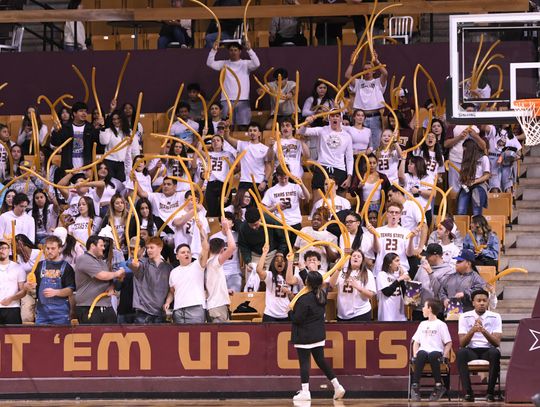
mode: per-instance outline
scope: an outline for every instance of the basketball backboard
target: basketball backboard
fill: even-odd
[[[517,99],[533,98],[540,97],[538,83],[540,66],[537,50],[540,25],[540,13],[504,13],[499,14],[457,15],[449,16],[449,45],[450,75],[447,80],[447,121],[458,124],[484,123],[491,124],[512,123],[516,122],[516,113],[513,108],[513,102]],[[468,111],[462,106],[466,103],[473,103],[476,107],[476,111]],[[471,92],[471,73],[476,71],[475,89]],[[478,48],[482,41],[482,49]],[[498,89],[502,90],[497,94]]]

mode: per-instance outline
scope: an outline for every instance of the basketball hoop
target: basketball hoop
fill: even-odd
[[[525,145],[532,146],[540,144],[540,123],[539,119],[540,113],[540,99],[521,99],[513,101],[513,107],[516,112],[516,116],[526,137]]]

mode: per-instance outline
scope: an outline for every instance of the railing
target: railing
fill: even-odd
[[[41,35],[35,31],[25,26],[25,31],[35,36],[43,41],[43,51],[47,51],[47,45],[52,52],[55,46],[63,50],[63,43],[55,41],[55,32],[60,33],[63,37],[63,29],[56,25],[52,22],[43,22],[43,34]],[[56,13],[58,10],[48,4],[35,0],[29,0],[29,2],[38,6],[45,10],[54,10]]]
[[[181,7],[183,8],[99,9],[71,10],[41,10],[3,11],[0,15],[0,23],[13,23],[83,21],[155,21],[179,19],[206,20],[210,19],[208,12],[200,7]],[[528,0],[501,1],[485,0],[408,0],[403,0],[400,7],[391,8],[392,15],[403,15],[433,13],[476,13],[499,12],[527,12],[529,5]],[[359,4],[318,4],[286,5],[255,5],[250,7],[248,11],[248,18],[291,17],[317,17],[367,15],[373,10],[374,3],[363,3]],[[217,7],[213,9],[219,19],[243,19],[244,6],[234,7]],[[376,5],[377,11],[391,3],[387,2]]]

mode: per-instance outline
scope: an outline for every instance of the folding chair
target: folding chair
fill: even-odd
[[[406,45],[409,43],[409,39],[412,35],[414,21],[412,16],[394,16],[389,19],[388,36],[395,39],[403,39]],[[386,43],[386,40],[383,41]]]
[[[474,394],[475,386],[487,386],[487,382],[490,368],[489,361],[481,359],[476,359],[468,362],[469,373],[471,377],[471,384]],[[497,387],[498,396],[501,397],[502,394],[501,389],[501,369],[499,369],[499,373],[497,379],[496,387]],[[460,400],[461,398],[461,380],[459,380],[459,384],[458,389]],[[479,377],[482,376],[486,376],[478,381],[473,380],[475,376]]]
[[[488,193],[488,206],[484,209],[482,214],[485,216],[488,215],[505,215],[509,223],[512,221],[512,194],[507,192],[508,193]]]
[[[441,376],[442,382],[446,389],[446,394],[449,402],[451,401],[450,392],[450,381],[451,375],[450,360],[448,362],[444,361],[440,361],[441,372]],[[411,389],[415,366],[412,360],[413,346],[413,341],[411,341],[409,348],[409,355],[411,356],[409,359],[409,371],[408,394],[408,401],[410,401],[411,395]],[[422,378],[431,378],[433,381],[433,376],[430,363],[426,363],[423,370],[419,383],[419,393],[422,389]],[[450,354],[450,358],[451,360],[453,356],[453,352],[451,349]],[[427,385],[423,387],[427,389]],[[434,387],[432,385],[430,388]]]
[[[454,222],[460,233],[462,238],[464,238],[467,234],[467,232],[470,228],[470,217],[467,215],[454,215],[453,220],[454,218]]]
[[[21,52],[22,42],[25,28],[22,26],[14,26],[11,37],[11,43],[7,45],[0,45],[0,52],[4,51],[8,51]]]

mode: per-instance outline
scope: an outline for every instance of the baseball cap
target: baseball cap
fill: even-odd
[[[471,262],[474,265],[476,257],[474,252],[471,250],[467,249],[463,249],[459,255],[460,256],[455,257],[454,259],[458,261],[463,261],[463,260]]]
[[[449,233],[450,231],[450,236],[448,236],[452,239],[455,237],[454,232],[455,223],[454,222],[451,218],[447,218],[441,222],[441,224]]]
[[[134,235],[134,237],[131,237],[129,246],[133,248],[136,247],[136,243],[137,239]]]
[[[427,256],[432,255],[438,255],[442,256],[443,255],[443,251],[442,246],[436,243],[429,243],[425,251],[425,255]]]
[[[66,228],[62,227],[58,227],[54,229],[53,234],[53,235],[57,237],[61,240],[63,246],[65,244],[67,238],[67,235],[68,233]]]

